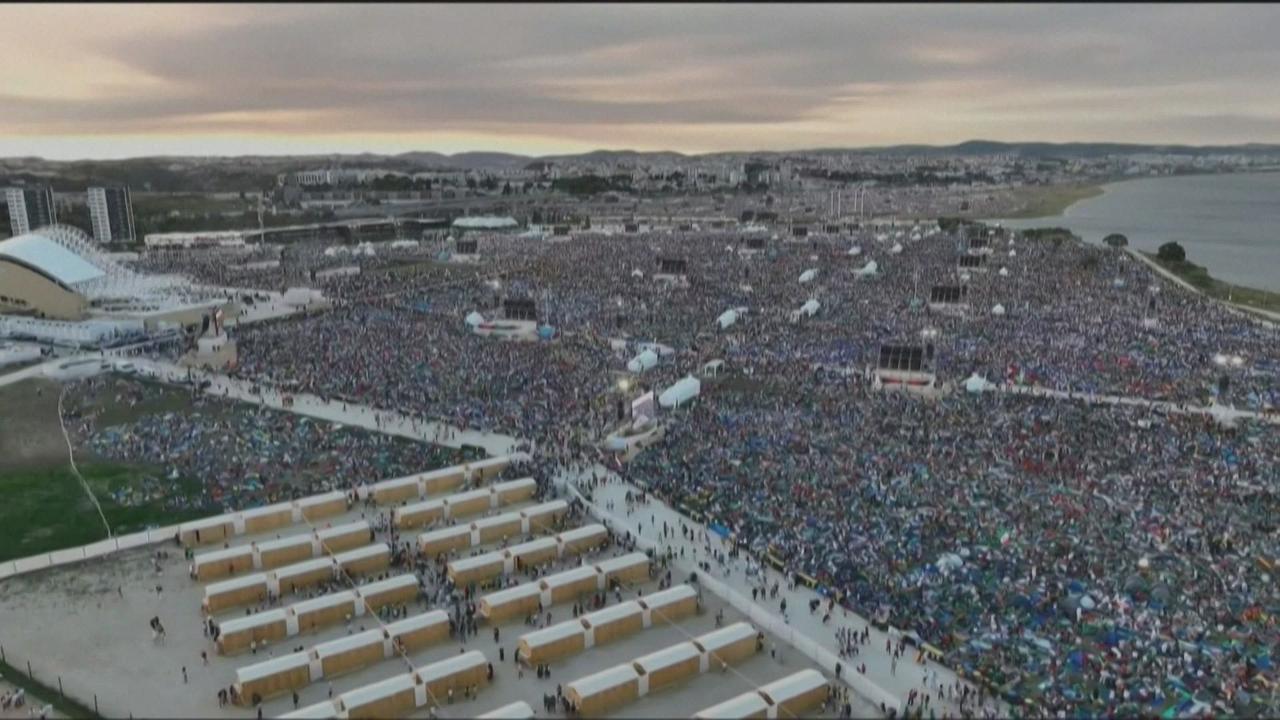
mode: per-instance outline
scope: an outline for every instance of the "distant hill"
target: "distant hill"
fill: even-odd
[[[973,140],[947,146],[917,145],[901,145],[869,148],[843,149],[836,148],[794,152],[789,154],[855,153],[893,155],[979,156],[983,155],[1006,154],[1034,157],[1092,158],[1110,155],[1145,154],[1165,154],[1206,155],[1223,153],[1248,155],[1280,152],[1280,145],[1254,143],[1226,146],[1158,145],[1115,143],[1088,143],[1006,142],[986,140]]]
[[[0,186],[10,183],[50,183],[59,192],[81,191],[87,184],[122,183],[137,189],[176,192],[221,192],[272,187],[278,174],[322,167],[376,167],[405,172],[452,170],[477,170],[544,169],[555,163],[628,161],[662,164],[698,158],[742,163],[750,159],[768,160],[799,156],[844,153],[930,157],[1004,154],[1036,158],[1076,159],[1118,154],[1174,153],[1194,156],[1224,153],[1248,156],[1280,154],[1280,145],[1254,143],[1226,146],[1155,145],[1111,143],[1004,142],[978,139],[947,146],[914,144],[864,148],[826,148],[790,151],[744,151],[688,155],[671,151],[597,150],[586,153],[535,157],[501,152],[464,152],[451,155],[426,150],[390,155],[370,153],[348,154],[315,154],[284,156],[156,156],[114,160],[51,161],[36,157],[0,158]]]

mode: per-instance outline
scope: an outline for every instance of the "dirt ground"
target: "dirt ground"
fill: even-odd
[[[53,464],[66,464],[67,452],[60,428],[57,411],[57,401],[60,383],[42,379],[30,379],[0,388],[0,471],[48,467]]]

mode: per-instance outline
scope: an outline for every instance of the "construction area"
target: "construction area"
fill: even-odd
[[[32,661],[37,678],[104,717],[233,717],[600,717],[837,717],[839,704],[827,700],[832,681],[796,650],[759,630],[719,598],[610,533],[574,502],[552,496],[507,457],[498,457],[185,523],[172,542],[10,578],[0,599],[0,643],[10,666]],[[851,697],[857,716],[872,711]]]

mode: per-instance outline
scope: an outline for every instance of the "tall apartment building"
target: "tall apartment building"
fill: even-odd
[[[87,193],[87,201],[93,228],[93,235],[98,243],[113,243],[132,242],[136,240],[130,191],[128,187],[89,187]]]
[[[57,220],[52,190],[49,186],[37,187],[13,187],[5,189],[5,194],[10,218],[12,234],[15,236],[31,232],[35,228],[56,224]]]

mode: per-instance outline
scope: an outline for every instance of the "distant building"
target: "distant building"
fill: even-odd
[[[52,190],[47,185],[38,187],[20,188],[15,187],[7,188],[5,192],[11,224],[11,233],[15,236],[30,233],[33,229],[56,224],[57,219]]]
[[[92,223],[94,239],[99,243],[132,243],[136,239],[130,191],[128,187],[89,187],[87,193],[87,201]]]

